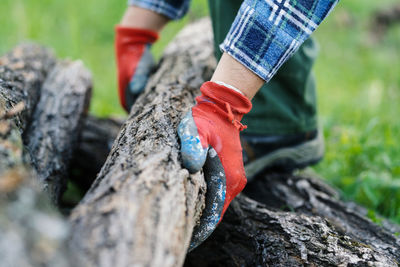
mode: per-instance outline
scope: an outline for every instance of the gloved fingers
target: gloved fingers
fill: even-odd
[[[150,51],[149,46],[147,46],[144,50],[143,54],[140,59],[128,84],[130,93],[134,95],[139,95],[144,89],[146,85],[149,78],[151,72],[155,64],[154,59]]]
[[[206,160],[208,148],[203,148],[201,143],[196,124],[195,123],[191,111],[189,111],[184,117],[181,121],[178,127],[178,134],[181,144],[181,153],[183,165],[190,173],[194,173],[200,170],[203,166]]]
[[[209,148],[207,159],[203,168],[205,178],[207,185],[207,189],[204,209],[200,220],[200,224],[195,227],[193,233],[189,250],[190,251],[194,249],[210,236],[217,226],[221,218],[225,200],[226,188],[226,179],[224,169],[220,160],[215,150],[211,147]]]
[[[152,55],[151,55],[149,47],[145,47],[143,54],[135,68],[132,71],[128,80],[129,81],[125,86],[125,98],[127,109],[129,109],[135,102],[138,97],[144,90],[146,86],[151,73],[154,66],[154,60]]]

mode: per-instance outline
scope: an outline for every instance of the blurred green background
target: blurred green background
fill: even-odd
[[[381,214],[400,224],[400,105],[400,24],[390,27],[379,41],[372,41],[373,14],[378,10],[388,8],[399,0],[385,0],[377,1],[364,1],[342,1],[330,16],[315,33],[321,48],[320,56],[315,67],[319,91],[319,108],[321,121],[326,139],[327,149],[325,160],[313,169],[341,191],[343,198],[361,203],[368,208],[371,219],[378,221],[376,214]],[[60,58],[82,59],[93,73],[94,83],[94,93],[91,105],[91,112],[101,116],[120,115],[124,114],[118,103],[116,91],[116,75],[113,45],[114,34],[113,27],[120,19],[126,7],[126,1],[86,0],[1,0],[0,15],[0,54],[4,53],[20,42],[26,40],[34,40],[53,48]],[[169,24],[162,34],[162,39],[152,49],[158,59],[164,47],[187,22],[208,14],[207,0],[193,0],[190,12],[184,19]]]

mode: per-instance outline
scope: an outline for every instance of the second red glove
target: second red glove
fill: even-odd
[[[114,29],[116,33],[115,42],[116,60],[117,62],[119,97],[122,107],[128,112],[138,96],[144,89],[145,87],[154,62],[153,58],[150,52],[150,47],[158,38],[158,33],[149,30],[118,26]]]

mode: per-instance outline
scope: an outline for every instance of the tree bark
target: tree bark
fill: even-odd
[[[76,253],[84,257],[86,264],[100,266],[180,266],[185,256],[191,233],[203,207],[204,189],[202,173],[189,176],[179,163],[179,148],[175,129],[180,119],[193,103],[201,83],[209,78],[215,63],[212,55],[209,23],[203,21],[186,28],[166,51],[157,71],[153,76],[144,94],[139,98],[116,140],[106,162],[90,190],[72,214],[73,234],[71,245]],[[245,192],[248,197],[243,194],[233,201],[222,223],[206,242],[188,255],[185,266],[398,266],[400,239],[395,234],[399,228],[385,221],[381,227],[366,219],[361,207],[340,202],[336,192],[321,181],[306,175],[273,174],[269,173],[249,184]]]
[[[35,45],[24,45],[18,47],[0,59],[0,238],[0,252],[1,266],[19,266],[23,267],[34,266],[76,266],[77,262],[72,258],[67,246],[68,226],[64,219],[52,208],[47,197],[40,189],[36,182],[36,173],[28,164],[23,152],[24,148],[21,133],[28,123],[28,120],[37,101],[41,85],[49,69],[54,63],[54,59],[48,50]]]
[[[97,266],[182,266],[193,228],[200,215],[204,197],[204,182],[201,172],[191,176],[181,165],[179,158],[179,146],[175,129],[182,115],[193,105],[195,97],[202,82],[210,77],[212,69],[215,65],[212,55],[211,32],[204,32],[203,21],[184,30],[167,50],[161,64],[149,83],[144,94],[139,97],[113,146],[112,150],[96,180],[82,201],[71,215],[73,233],[71,246],[77,254],[82,255],[88,265]]]
[[[268,173],[260,176],[248,185],[245,192],[251,199],[243,194],[236,198],[232,203],[221,224],[210,238],[188,256],[185,263],[185,267],[208,266],[361,266],[398,266],[400,258],[400,239],[393,234],[399,231],[399,227],[391,224],[383,219],[383,226],[378,226],[365,217],[364,209],[352,203],[345,203],[340,201],[336,192],[320,180],[308,174],[298,174],[294,175],[274,173]]]
[[[26,146],[29,152],[32,163],[37,172],[40,181],[50,196],[54,203],[58,204],[63,192],[65,191],[68,175],[69,164],[72,156],[72,153],[76,147],[79,133],[88,110],[92,85],[90,72],[84,67],[81,61],[64,61],[58,62],[45,81],[42,88],[40,99],[32,117],[32,122],[24,133]]]

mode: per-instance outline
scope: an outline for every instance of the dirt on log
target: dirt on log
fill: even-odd
[[[181,166],[179,159],[179,147],[175,129],[181,117],[193,103],[201,83],[209,78],[215,63],[212,59],[210,22],[202,21],[186,28],[169,47],[144,94],[138,99],[120,133],[105,164],[88,193],[72,214],[73,236],[71,245],[77,254],[82,254],[87,264],[99,266],[181,266],[185,256],[191,233],[203,204],[204,193],[202,172],[191,176]],[[356,205],[341,202],[336,191],[310,175],[267,173],[250,183],[245,192],[233,201],[223,221],[212,236],[203,244],[187,256],[185,266],[397,266],[400,259],[399,253],[400,241],[396,234],[398,227],[386,222],[381,227],[366,218],[364,210]]]
[[[78,137],[82,127],[83,122],[88,110],[91,93],[92,84],[90,72],[84,67],[82,61],[61,61],[57,63],[49,74],[43,85],[41,92],[40,99],[32,116],[31,122],[24,134],[26,147],[29,152],[32,163],[37,172],[39,180],[49,194],[54,203],[58,204],[61,196],[65,190],[67,182],[69,166],[73,152],[77,145]]]

